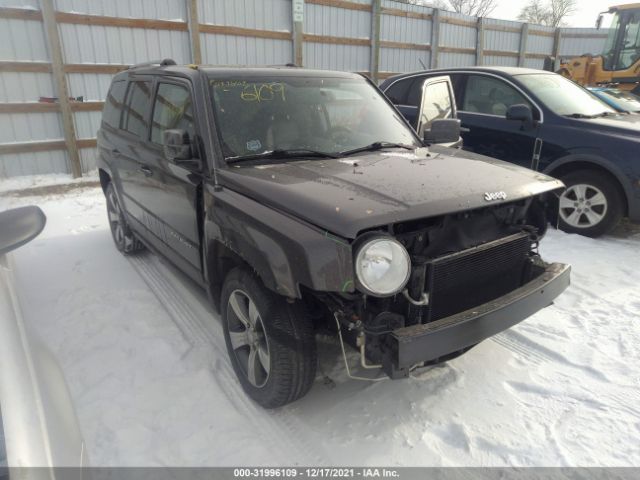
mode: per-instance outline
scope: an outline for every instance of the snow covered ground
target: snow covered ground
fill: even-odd
[[[103,197],[99,188],[81,188],[62,196],[0,199],[0,209],[31,203],[41,205],[49,220],[43,235],[15,253],[17,285],[25,316],[57,356],[65,372],[76,406],[92,464],[105,466],[300,465],[561,466],[640,466],[640,229],[629,228],[607,238],[594,240],[552,231],[542,244],[545,259],[572,263],[572,286],[554,305],[448,364],[422,371],[409,380],[366,383],[347,379],[336,342],[320,338],[321,373],[307,398],[275,412],[264,411],[245,398],[230,369],[217,316],[211,312],[204,294],[183,276],[149,253],[126,259],[115,250],[108,229]]]

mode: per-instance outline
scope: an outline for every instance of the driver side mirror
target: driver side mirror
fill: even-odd
[[[531,109],[529,106],[522,104],[511,105],[507,110],[506,115],[506,120],[512,120],[521,121],[528,126],[533,124],[533,114]]]
[[[42,232],[46,223],[46,217],[40,208],[36,206],[26,206],[0,212],[0,256],[18,248],[34,239]]]
[[[200,168],[201,162],[196,158],[194,158],[192,147],[191,140],[187,131],[180,129],[169,129],[164,131],[163,136],[163,140],[165,157],[170,161],[178,165],[182,165],[191,168]]]
[[[460,141],[461,127],[461,122],[459,119],[449,118],[447,119],[439,119],[433,120],[429,128],[423,130],[423,139],[425,144],[441,144],[454,143]]]
[[[596,25],[595,25],[598,30],[601,28],[603,20],[603,16],[604,15],[600,14],[597,19],[596,21]]]

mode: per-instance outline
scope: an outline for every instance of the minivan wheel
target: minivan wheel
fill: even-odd
[[[226,345],[233,368],[244,390],[252,399],[265,408],[279,407],[299,399],[309,391],[315,378],[317,359],[315,338],[311,319],[306,313],[300,302],[288,303],[284,298],[265,288],[256,276],[242,268],[235,268],[225,278],[221,298],[221,314]]]
[[[129,227],[127,223],[121,208],[119,202],[113,183],[109,183],[105,191],[109,224],[114,242],[118,250],[124,254],[128,254],[136,252],[144,248],[143,244],[137,239]]]
[[[567,188],[560,197],[559,208],[559,223],[562,230],[569,233],[576,233],[590,237],[597,237],[607,233],[617,225],[623,216],[623,204],[624,200],[617,185],[607,177],[594,171],[585,170],[573,172],[561,177]]]

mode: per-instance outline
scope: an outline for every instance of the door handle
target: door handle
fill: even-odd
[[[139,169],[144,175],[148,177],[153,175],[153,172],[148,166],[144,165],[139,168]]]
[[[112,149],[111,152],[113,156],[118,157],[122,154],[121,153],[118,149]]]

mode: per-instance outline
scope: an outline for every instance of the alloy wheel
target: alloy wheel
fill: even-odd
[[[114,239],[117,245],[124,247],[125,241],[125,235],[121,210],[114,190],[110,189],[107,196],[107,206],[109,222]]]
[[[227,308],[227,319],[229,336],[233,352],[244,375],[253,386],[260,388],[266,384],[269,377],[270,367],[270,354],[268,340],[261,317],[254,302],[247,293],[241,290],[234,290],[229,297]]]
[[[584,184],[576,184],[567,188],[560,198],[560,216],[565,223],[575,228],[589,228],[598,224],[605,218],[608,208],[608,202],[606,197],[600,189],[592,185]]]

